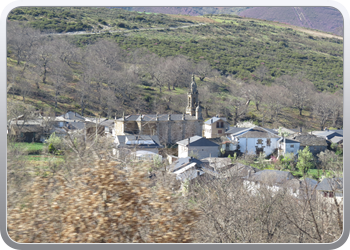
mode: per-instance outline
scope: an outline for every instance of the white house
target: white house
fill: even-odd
[[[256,126],[254,127],[245,129],[232,134],[229,134],[228,137],[230,140],[238,142],[238,149],[241,153],[248,154],[254,154],[258,155],[263,152],[267,157],[274,152],[278,147],[278,141],[281,137],[274,133],[270,130]]]
[[[282,155],[289,154],[297,155],[300,148],[300,142],[292,139],[286,138],[282,138],[278,140],[279,146],[278,156]]]
[[[177,142],[178,146],[178,157],[181,158],[192,156],[198,159],[200,159],[208,157],[218,157],[219,155],[219,145],[207,139],[200,136],[194,136]]]

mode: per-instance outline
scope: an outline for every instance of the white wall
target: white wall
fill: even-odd
[[[270,138],[271,141],[270,146],[267,146],[267,138],[246,138],[242,137],[240,138],[239,139],[240,151],[243,153],[252,154],[256,154],[256,146],[260,146],[258,147],[264,146],[264,152],[266,156],[272,154],[275,149],[278,148],[278,142],[279,138]],[[257,143],[259,139],[262,139],[262,144],[260,144],[258,145]]]

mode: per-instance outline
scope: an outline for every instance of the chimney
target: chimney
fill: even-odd
[[[188,145],[187,143],[188,147],[190,143],[190,138],[188,138]]]
[[[219,118],[219,115],[216,115],[217,118]]]
[[[213,119],[211,119],[211,123],[213,123]]]

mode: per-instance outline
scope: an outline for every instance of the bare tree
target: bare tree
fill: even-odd
[[[331,112],[330,116],[332,120],[332,127],[336,127],[338,123],[342,124],[341,117],[342,117],[343,109],[343,97],[341,92],[337,92],[333,94],[329,101],[330,102],[329,104],[330,112]]]
[[[275,85],[265,89],[264,96],[264,104],[266,105],[267,111],[268,111],[272,122],[276,122],[278,117],[281,112],[281,110],[287,106],[288,106],[288,93],[287,89],[281,86]]]
[[[268,68],[264,65],[260,65],[259,68],[258,66],[254,72],[259,79],[261,83],[262,82],[268,72]]]
[[[244,96],[246,97],[246,99],[254,101],[256,108],[257,111],[259,111],[259,106],[262,101],[264,96],[264,92],[266,88],[264,85],[258,84],[254,82],[247,84],[244,87],[242,91]]]
[[[325,93],[317,93],[314,97],[313,106],[312,104],[313,114],[319,125],[321,130],[323,130],[327,121],[328,121],[331,116],[332,112],[330,107],[332,102],[333,97],[331,94]]]
[[[28,25],[24,25],[17,22],[11,21],[7,23],[7,41],[8,45],[14,53],[17,60],[17,65],[20,65],[21,62],[26,61],[28,62],[33,52],[34,47],[37,46],[37,42],[40,37],[40,32],[32,28]]]
[[[204,81],[205,78],[209,76],[210,76],[213,71],[213,70],[209,63],[205,60],[206,61],[200,61],[200,62],[196,64],[195,69],[195,74],[199,76],[200,81]]]
[[[70,69],[67,64],[56,58],[56,60],[52,60],[50,64],[51,68],[50,72],[50,76],[53,82],[54,93],[54,97],[55,109],[57,109],[58,99],[59,97],[64,91],[67,86],[67,78],[71,72]]]
[[[229,107],[232,111],[234,124],[238,123],[240,119],[244,117],[247,111],[248,106],[250,101],[248,97],[244,95],[245,89],[245,85],[242,83],[237,83],[235,84],[231,84],[229,88],[230,93],[230,97],[228,101],[228,105]]]
[[[298,109],[299,111],[299,115],[302,116],[302,111],[311,104],[312,99],[313,95],[316,91],[314,86],[313,83],[309,82],[308,80],[304,79],[302,75],[298,75],[291,78],[285,77],[287,78],[282,78],[279,80],[281,85],[286,87],[288,90],[288,95],[291,102],[290,101],[291,106]]]

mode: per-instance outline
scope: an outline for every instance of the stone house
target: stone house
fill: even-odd
[[[331,203],[334,203],[334,198],[336,199],[338,203],[342,202],[343,200],[343,178],[337,177],[335,178],[325,178],[318,184],[316,188],[317,192],[317,198],[325,200]]]
[[[262,170],[248,176],[244,178],[243,183],[244,187],[250,191],[252,195],[256,194],[260,188],[265,188],[272,192],[277,192],[283,189],[287,189],[293,197],[299,197],[299,189],[300,185],[299,180],[295,179],[291,173],[286,171],[270,170]]]
[[[186,114],[165,114],[133,115],[123,116],[120,118],[115,120],[115,131],[116,135],[157,135],[161,143],[166,144],[173,144],[180,140],[197,135],[202,136],[202,125],[203,121],[201,108],[199,104],[197,86],[194,80],[194,77],[192,77],[191,89],[188,93],[188,103],[186,109]]]
[[[201,167],[202,163],[201,161],[192,157],[183,157],[185,158],[180,158],[173,163],[169,166],[169,172],[172,173],[176,175],[176,179],[179,180],[183,182],[187,180],[191,180],[199,176],[204,174]]]
[[[299,134],[288,137],[287,138],[301,142],[300,143],[300,148],[298,149],[302,150],[307,146],[308,146],[311,153],[316,156],[318,154],[321,152],[325,151],[327,148],[328,144],[326,139],[310,134],[306,133],[299,133]]]
[[[177,142],[178,146],[178,157],[181,158],[192,156],[198,159],[202,159],[208,157],[218,157],[219,155],[219,145],[207,139],[200,136],[194,136]]]
[[[117,135],[115,138],[114,143],[113,154],[118,156],[116,157],[118,157],[122,155],[123,154],[129,154],[133,151],[139,151],[139,150],[152,152],[158,154],[159,154],[159,149],[164,147],[160,144],[158,136],[154,135],[155,136],[143,135]]]
[[[211,118],[205,122],[204,121],[203,128],[203,137],[208,138],[215,138],[223,136],[227,130],[228,130],[230,125],[229,124],[226,119],[227,118],[221,118],[217,116]]]

